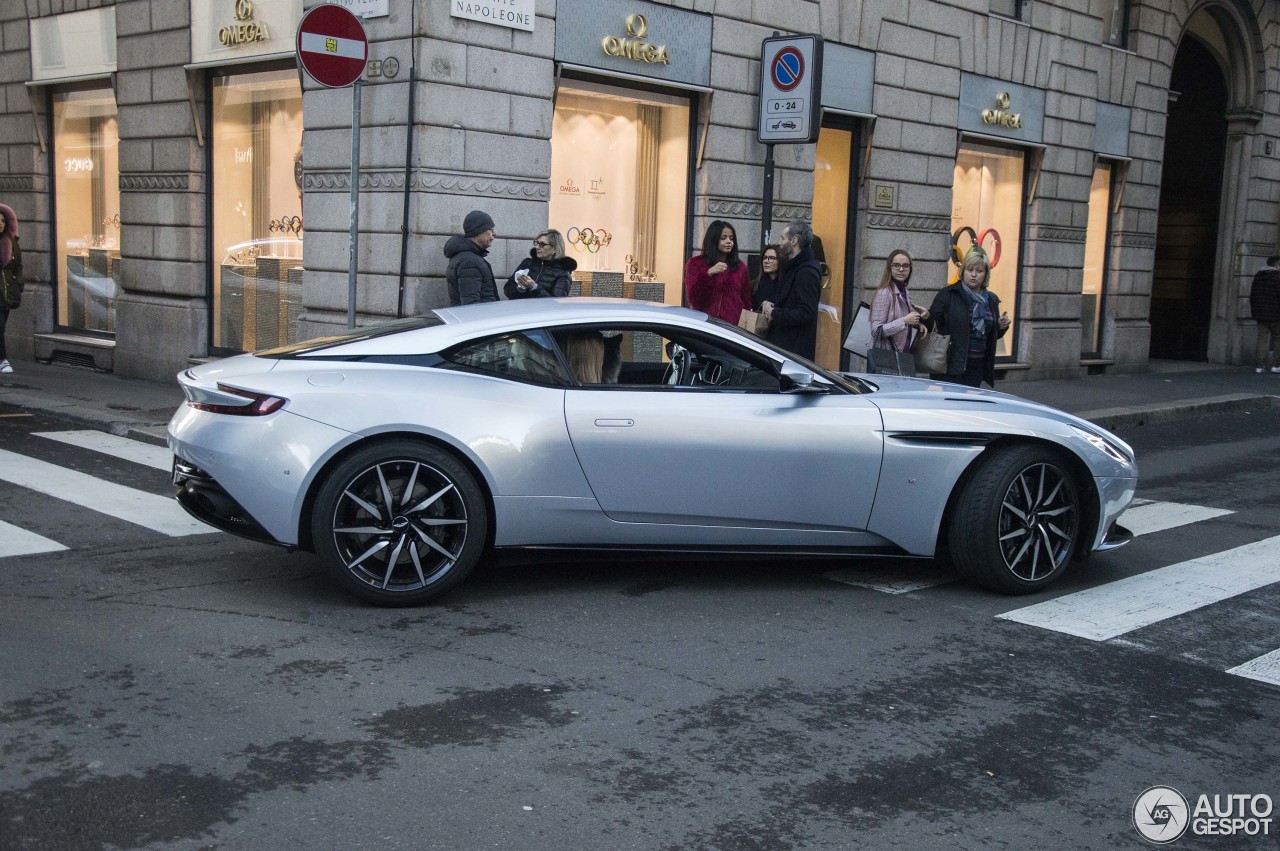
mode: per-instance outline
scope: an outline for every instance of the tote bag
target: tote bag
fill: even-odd
[[[918,338],[912,348],[917,365],[921,370],[934,374],[947,374],[947,358],[951,340],[951,336],[934,331]]]
[[[911,377],[916,376],[916,365],[913,355],[909,352],[901,352],[894,348],[888,349],[873,347],[867,351],[868,372],[874,374],[887,374]],[[882,332],[876,336],[880,339],[884,340]]]
[[[868,357],[868,352],[872,347],[872,337],[870,319],[870,305],[865,302],[860,302],[855,312],[850,329],[843,343],[843,348],[857,355],[864,357]]]

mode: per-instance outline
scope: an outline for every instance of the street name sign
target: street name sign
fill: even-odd
[[[353,84],[363,76],[368,56],[368,41],[363,25],[357,17],[344,7],[333,4],[325,4],[313,8],[304,15],[297,29],[296,49],[298,61],[309,76],[321,85],[330,88],[342,88]]]
[[[820,102],[823,41],[821,35],[804,35],[768,38],[762,41],[759,97],[758,140],[767,144],[786,143],[799,144],[817,141],[822,111]]]

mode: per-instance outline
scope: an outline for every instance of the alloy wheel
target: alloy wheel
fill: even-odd
[[[1078,522],[1078,504],[1073,483],[1065,472],[1053,464],[1041,462],[1026,466],[1010,483],[1002,500],[998,522],[999,547],[1006,567],[1015,576],[1028,582],[1033,582],[1053,572],[1070,556]]]
[[[349,575],[363,584],[385,591],[404,592],[425,588],[448,573],[460,557],[466,545],[469,523],[465,501],[456,483],[438,467],[411,459],[381,461],[362,470],[350,479],[336,501],[331,524],[334,545]]]

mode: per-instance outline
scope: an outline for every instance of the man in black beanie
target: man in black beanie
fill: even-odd
[[[499,296],[491,266],[485,257],[496,235],[495,223],[487,213],[478,210],[467,213],[463,225],[463,234],[451,237],[444,246],[443,253],[449,260],[446,275],[451,306],[463,305],[491,301],[499,301]]]

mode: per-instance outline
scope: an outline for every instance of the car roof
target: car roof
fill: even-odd
[[[687,308],[659,303],[620,298],[586,297],[567,297],[509,300],[443,308],[436,308],[433,312],[448,324],[462,323],[473,327],[486,324],[505,327],[509,323],[555,324],[565,321],[591,321],[596,318],[611,320],[634,321],[669,319],[675,314],[684,314],[684,318],[692,320],[704,320],[707,314]]]
[[[417,351],[438,351],[464,340],[516,330],[568,324],[603,322],[613,323],[672,322],[685,325],[706,323],[708,314],[679,306],[617,298],[573,297],[510,300],[436,309],[432,311],[443,323],[334,345],[313,353],[319,355],[381,354],[403,352],[408,348]]]

